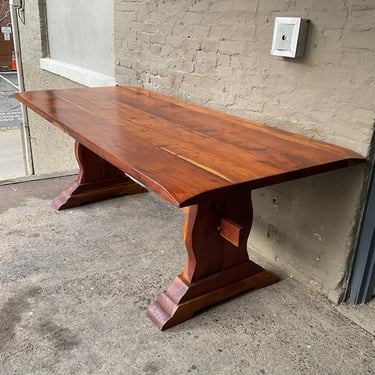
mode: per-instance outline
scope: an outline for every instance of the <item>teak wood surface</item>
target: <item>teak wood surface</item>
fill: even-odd
[[[132,177],[178,207],[188,206],[184,235],[188,258],[185,269],[148,309],[147,314],[160,329],[165,329],[189,318],[197,311],[207,306],[250,289],[262,287],[274,282],[278,279],[248,259],[247,242],[252,222],[251,190],[278,183],[357,164],[364,161],[361,156],[350,150],[205,108],[140,88],[132,87],[107,87],[58,90],[33,91],[15,95],[19,100],[76,140],[76,155],[80,168],[78,179],[53,202],[56,208],[63,209],[119,195],[140,193],[147,190],[128,177]]]

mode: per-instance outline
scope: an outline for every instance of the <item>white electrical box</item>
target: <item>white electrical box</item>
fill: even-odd
[[[290,58],[302,57],[304,54],[308,28],[309,20],[298,17],[275,17],[275,21],[271,54],[277,56],[292,57]]]

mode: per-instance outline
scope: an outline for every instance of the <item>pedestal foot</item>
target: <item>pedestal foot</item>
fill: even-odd
[[[147,315],[160,330],[164,330],[180,323],[193,317],[195,313],[207,307],[244,292],[265,287],[279,281],[278,277],[262,269],[261,271],[251,276],[233,282],[221,287],[214,289],[207,293],[201,294],[194,298],[192,298],[180,303],[176,302],[174,297],[171,293],[171,289],[175,289],[176,285],[184,282],[179,275],[168,290],[160,295],[154,303],[150,305],[146,313]],[[189,289],[188,285],[185,286]]]
[[[137,194],[147,192],[145,188],[135,182],[127,176],[123,172],[82,145],[77,141],[75,151],[77,160],[80,167],[80,171],[77,179],[72,185],[53,200],[53,204],[56,209],[61,210],[78,206],[97,201],[125,195]]]
[[[188,254],[188,258],[185,268],[184,273],[176,278],[165,292],[161,294],[153,304],[147,309],[147,315],[159,329],[163,330],[189,319],[198,311],[206,307],[249,290],[261,288],[276,282],[278,278],[250,260],[247,253],[247,242],[252,222],[251,191],[239,193],[223,200],[204,202],[189,208],[185,224],[185,242]]]

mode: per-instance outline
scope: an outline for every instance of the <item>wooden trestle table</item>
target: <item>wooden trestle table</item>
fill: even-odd
[[[278,278],[248,259],[247,242],[252,223],[251,190],[360,163],[364,158],[350,150],[181,101],[140,87],[114,87],[35,91],[17,94],[17,99],[76,140],[75,150],[80,169],[78,179],[52,203],[60,210],[112,197],[145,192],[147,187],[178,208],[187,207],[184,237],[187,250],[187,262],[184,270],[147,310],[147,314],[159,329],[165,329],[192,317],[198,310],[248,290],[263,287],[275,282]]]

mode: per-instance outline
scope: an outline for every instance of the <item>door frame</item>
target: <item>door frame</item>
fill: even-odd
[[[372,157],[370,159],[370,181],[360,230],[355,258],[349,288],[348,302],[352,304],[361,304],[369,302],[374,297],[375,291],[374,289],[375,285],[375,179],[374,156],[375,152],[374,148],[375,144],[375,135],[374,133],[371,145],[372,153],[371,151]]]
[[[13,5],[13,2],[10,2],[10,7],[11,21],[13,33],[14,51],[15,51],[17,68],[17,73],[19,89],[20,92],[24,92],[25,88],[21,52],[21,48],[19,30],[19,18],[20,16],[22,21],[22,15],[24,10],[24,4],[21,0],[21,5]],[[25,105],[21,104],[21,109],[23,121],[20,128],[21,132],[21,138],[23,150],[24,157],[25,171],[26,176],[34,175],[34,167],[32,151],[31,140],[28,116],[27,111]]]

